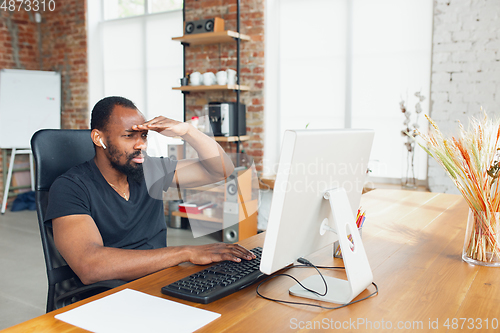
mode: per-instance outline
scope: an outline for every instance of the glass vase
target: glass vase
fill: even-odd
[[[496,212],[494,213],[469,209],[466,233],[463,248],[462,259],[466,262],[471,264],[496,267],[500,267],[500,240],[499,236],[500,226],[500,213]]]
[[[417,189],[417,182],[415,164],[415,142],[407,141],[404,146],[403,151],[402,175],[401,182],[402,189],[413,190]]]

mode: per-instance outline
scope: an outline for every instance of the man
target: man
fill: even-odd
[[[84,284],[88,284],[111,279],[132,280],[171,266],[187,261],[197,264],[207,264],[224,260],[241,261],[256,258],[251,252],[236,244],[214,244],[199,246],[166,247],[166,231],[161,196],[154,192],[165,190],[170,186],[195,186],[221,180],[230,175],[234,168],[229,158],[215,141],[188,124],[163,117],[157,117],[147,122],[131,101],[121,97],[108,97],[98,102],[92,111],[91,120],[91,135],[96,151],[95,158],[73,168],[56,180],[50,190],[46,221],[52,220],[54,239],[56,247]],[[197,151],[199,159],[174,161],[168,159],[147,157],[144,152],[147,147],[147,136],[149,129],[165,135],[181,137]],[[147,174],[147,170],[160,170],[163,176],[158,179]],[[144,175],[143,163],[148,167]],[[151,181],[146,185],[145,177]]]

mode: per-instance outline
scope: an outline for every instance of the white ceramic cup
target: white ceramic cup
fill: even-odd
[[[227,83],[227,72],[225,71],[220,71],[216,73],[217,84],[220,85],[226,85]]]
[[[214,208],[207,208],[203,210],[203,214],[208,217],[213,217],[215,212]]]
[[[211,85],[215,84],[216,80],[215,74],[212,72],[207,72],[202,75],[203,77],[203,84],[208,86]]]
[[[226,71],[227,75],[227,83],[228,85],[232,85],[236,84],[236,71],[231,69],[227,69]]]
[[[199,72],[194,72],[190,74],[190,80],[189,84],[193,86],[197,86],[202,84],[203,81],[201,80],[203,79],[201,73]]]

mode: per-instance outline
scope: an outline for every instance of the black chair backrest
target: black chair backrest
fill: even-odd
[[[38,220],[45,259],[46,264],[49,288],[47,303],[47,311],[51,311],[54,307],[54,298],[82,284],[56,249],[53,239],[52,228],[44,223],[45,215],[48,202],[48,192],[55,179],[71,168],[93,158],[95,153],[89,130],[60,130],[46,129],[35,132],[31,140],[31,145],[36,167],[35,180],[35,191]]]

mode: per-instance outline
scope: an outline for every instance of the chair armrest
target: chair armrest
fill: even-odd
[[[93,296],[105,291],[109,290],[127,283],[126,281],[120,280],[107,280],[105,281],[101,281],[90,285],[86,285],[77,288],[61,295],[54,300],[55,308],[58,309],[65,306],[86,298]]]

